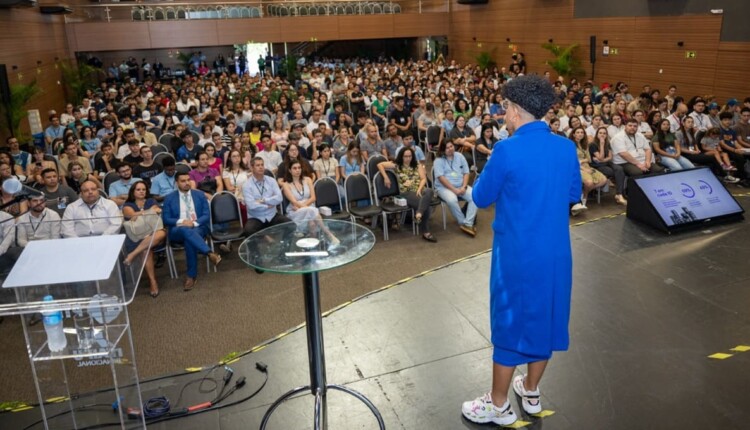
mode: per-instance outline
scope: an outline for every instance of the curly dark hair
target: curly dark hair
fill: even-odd
[[[536,75],[525,75],[513,79],[504,85],[502,91],[503,97],[511,102],[516,104],[525,110],[536,119],[541,119],[555,102],[556,98],[553,87],[547,80],[540,76]]]

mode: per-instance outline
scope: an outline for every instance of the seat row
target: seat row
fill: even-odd
[[[258,6],[215,5],[217,6],[198,6],[194,7],[186,6],[168,7],[134,6],[131,10],[131,17],[133,21],[153,21],[207,19],[226,19],[259,18],[264,16],[263,6]],[[266,7],[266,15],[275,17],[294,16],[349,15],[390,14],[401,13],[401,6],[395,3],[385,2],[336,2],[338,3],[284,4],[271,4]]]

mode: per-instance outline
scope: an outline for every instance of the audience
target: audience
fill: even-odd
[[[122,206],[127,218],[135,217],[143,207],[164,204],[164,219],[173,241],[186,243],[188,268],[185,290],[195,286],[197,253],[209,253],[203,239],[208,234],[207,201],[216,192],[231,191],[247,213],[246,235],[289,219],[276,211],[284,187],[292,217],[316,221],[313,180],[327,177],[342,185],[348,174],[365,173],[367,159],[377,153],[390,160],[377,168],[394,169],[403,195],[415,210],[424,240],[435,241],[429,229],[432,197],[424,170],[433,168],[435,193],[445,202],[464,233],[475,237],[476,207],[471,200],[472,165],[480,175],[495,146],[509,135],[503,124],[505,111],[500,89],[521,70],[478,70],[474,67],[423,62],[352,59],[346,62],[314,61],[301,66],[301,80],[290,84],[279,77],[218,74],[203,66],[200,74],[189,78],[165,77],[134,83],[113,78],[91,92],[79,108],[67,103],[60,117],[51,111],[39,147],[9,137],[0,153],[0,182],[4,182],[2,201],[13,199],[13,179],[42,190],[44,197],[29,198],[29,209],[17,207],[17,243],[22,247],[30,240],[59,237],[60,233],[39,227],[41,221],[64,217],[62,236],[103,233],[110,226],[100,225],[87,232],[86,223],[72,221],[73,214],[90,219],[94,210],[109,213],[111,206]],[[559,99],[544,118],[553,133],[569,136],[578,148],[584,182],[581,206],[585,206],[588,193],[613,181],[615,203],[627,205],[625,178],[706,165],[725,182],[750,187],[747,170],[750,145],[750,99],[717,100],[714,96],[680,94],[674,85],[665,94],[647,85],[635,99],[624,82],[595,84],[561,79],[554,84]],[[434,125],[440,131],[438,158],[425,157],[427,129]],[[99,198],[100,179],[116,170],[120,179],[108,186],[109,199]],[[176,137],[161,139],[172,157],[153,159],[159,135],[168,133]],[[158,286],[151,267],[147,269],[152,295],[158,295]],[[190,165],[190,174],[177,173],[176,162]],[[191,198],[193,220],[179,195]],[[546,156],[529,149],[530,159]],[[131,251],[144,252],[140,244]],[[217,264],[218,254],[208,255]],[[266,174],[276,174],[278,182]]]

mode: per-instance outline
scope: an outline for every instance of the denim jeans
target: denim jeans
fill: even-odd
[[[450,190],[443,188],[437,189],[438,196],[448,207],[456,220],[458,221],[459,225],[473,226],[476,218],[477,208],[472,199],[472,189],[469,185],[466,191],[462,196],[458,196]],[[466,217],[462,212],[459,204],[459,200],[463,200],[467,202],[468,206],[467,205]]]

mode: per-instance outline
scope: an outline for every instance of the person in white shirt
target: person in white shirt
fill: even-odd
[[[667,117],[670,123],[670,132],[675,133],[681,129],[682,122],[686,115],[688,110],[686,105],[683,103],[678,103],[678,105],[673,113]]]
[[[592,118],[591,123],[586,129],[586,134],[588,138],[589,142],[593,142],[597,131],[603,124],[601,115],[596,114]]]
[[[611,144],[613,155],[613,162],[622,166],[627,176],[635,177],[663,171],[663,167],[653,162],[653,154],[649,142],[642,134],[637,131],[638,125],[637,120],[631,118],[627,122],[624,130],[619,133],[612,139]]]
[[[706,105],[703,99],[698,98],[695,102],[693,106],[693,112],[691,112],[689,116],[693,118],[695,127],[698,132],[704,132],[708,130],[711,126],[711,121],[709,116],[704,113]]]
[[[612,124],[610,124],[607,128],[608,133],[610,140],[614,138],[617,134],[624,130],[623,118],[619,113],[614,113],[611,117]]]
[[[10,271],[20,255],[21,248],[13,247],[12,246],[15,239],[15,225],[13,216],[4,211],[0,211],[0,273],[6,273]]]
[[[31,197],[29,201],[29,211],[18,218],[17,223],[17,242],[20,247],[25,247],[30,241],[37,240],[42,240],[57,239],[61,237],[61,233],[60,216],[54,211],[46,207],[46,198],[44,193]]]
[[[271,139],[270,134],[262,134],[261,141],[264,147],[264,150],[257,153],[256,156],[262,158],[264,162],[265,167],[270,170],[275,174],[277,173],[278,167],[283,161],[280,153],[272,148],[273,145]]]
[[[646,139],[650,140],[653,136],[653,131],[647,121],[644,121],[645,117],[645,112],[641,110],[637,110],[633,112],[633,117],[637,122],[637,131],[643,135]]]
[[[62,217],[62,235],[66,238],[116,234],[120,231],[122,224],[122,216],[118,207],[113,201],[100,197],[97,184],[87,180],[81,186],[80,199],[68,205]]]
[[[320,123],[324,123],[327,127],[331,127],[330,126],[327,121],[321,118],[321,113],[319,109],[314,109],[306,127],[307,136],[311,136],[313,131],[318,128]]]

